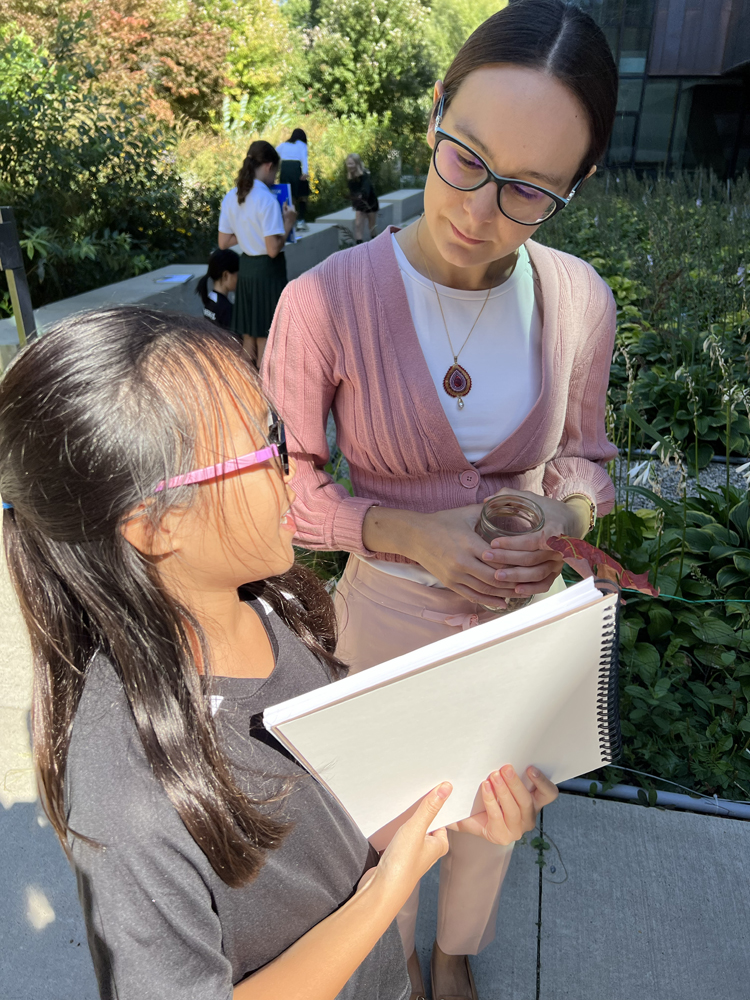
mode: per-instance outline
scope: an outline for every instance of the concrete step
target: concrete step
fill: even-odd
[[[394,212],[392,224],[402,227],[406,224],[406,220],[422,215],[424,204],[424,189],[400,189],[378,197],[380,202],[387,202],[393,205]]]

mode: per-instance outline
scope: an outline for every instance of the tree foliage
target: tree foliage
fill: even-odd
[[[508,0],[431,0],[431,13],[427,27],[427,38],[435,68],[436,76],[442,77],[458,51],[469,36],[477,27],[498,10],[506,6]]]
[[[308,72],[311,85],[319,104],[339,114],[384,114],[388,111],[403,121],[415,121],[432,81],[432,62],[424,39],[430,11],[418,0],[321,0],[317,13],[317,23],[310,31],[311,43],[308,58]]]
[[[60,53],[74,49],[75,29],[63,24],[63,36],[48,50],[42,49],[24,32],[12,25],[0,32],[0,204],[14,205],[26,254],[33,301],[35,306],[156,267],[184,256],[205,225],[214,228],[217,203],[209,189],[197,194],[185,186],[174,165],[172,135],[154,119],[143,100],[111,98],[98,88],[96,73],[66,61]]]
[[[222,90],[228,85],[226,54],[231,31],[211,16],[210,9],[198,0],[76,0],[59,0],[55,5],[45,0],[8,0],[0,17],[0,27],[14,23],[42,48],[82,69],[86,67],[97,91],[127,98],[137,94],[153,114],[165,121],[172,121],[177,113],[208,122],[211,110],[220,107]]]

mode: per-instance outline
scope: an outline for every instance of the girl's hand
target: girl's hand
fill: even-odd
[[[424,797],[412,817],[401,826],[382,856],[378,867],[365,874],[360,884],[360,890],[375,879],[394,897],[403,905],[420,879],[448,849],[447,833],[444,828],[428,834],[427,830],[451,793],[452,787],[449,782],[444,782]]]
[[[508,845],[520,839],[523,834],[535,828],[538,814],[542,808],[556,799],[559,793],[558,788],[536,768],[530,767],[525,771],[532,783],[532,792],[527,789],[511,765],[506,765],[498,771],[494,772],[482,784],[482,797],[486,811],[450,826],[455,830],[483,837],[490,842],[500,845]]]

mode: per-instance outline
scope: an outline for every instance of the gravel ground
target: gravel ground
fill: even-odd
[[[653,461],[651,467],[651,481],[647,484],[639,484],[670,500],[682,500],[680,469],[673,464],[666,466],[657,461]],[[719,492],[726,485],[726,465],[712,462],[704,469],[700,471],[700,486]],[[618,460],[615,482],[619,503],[625,503],[626,492],[621,488],[626,484],[625,460]],[[735,465],[730,470],[730,486],[743,492],[748,486],[744,476],[739,474]],[[631,493],[630,504],[632,509],[645,508],[653,508],[654,504],[647,498]],[[694,477],[687,477],[688,496],[696,495],[696,481]],[[644,460],[639,459],[630,463],[631,470],[638,468]],[[633,478],[641,478],[635,474]],[[645,466],[641,471],[645,472]]]

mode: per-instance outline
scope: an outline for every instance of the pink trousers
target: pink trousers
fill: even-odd
[[[340,636],[336,654],[356,672],[420,647],[492,618],[493,614],[448,590],[429,587],[384,573],[352,555],[336,591],[335,600]],[[514,846],[493,845],[476,836],[449,830],[449,851],[441,862],[438,907],[437,942],[442,951],[449,954],[476,954],[493,940],[500,892]],[[413,953],[419,895],[418,886],[397,918],[407,958]],[[563,588],[565,584],[558,578],[550,593]]]

